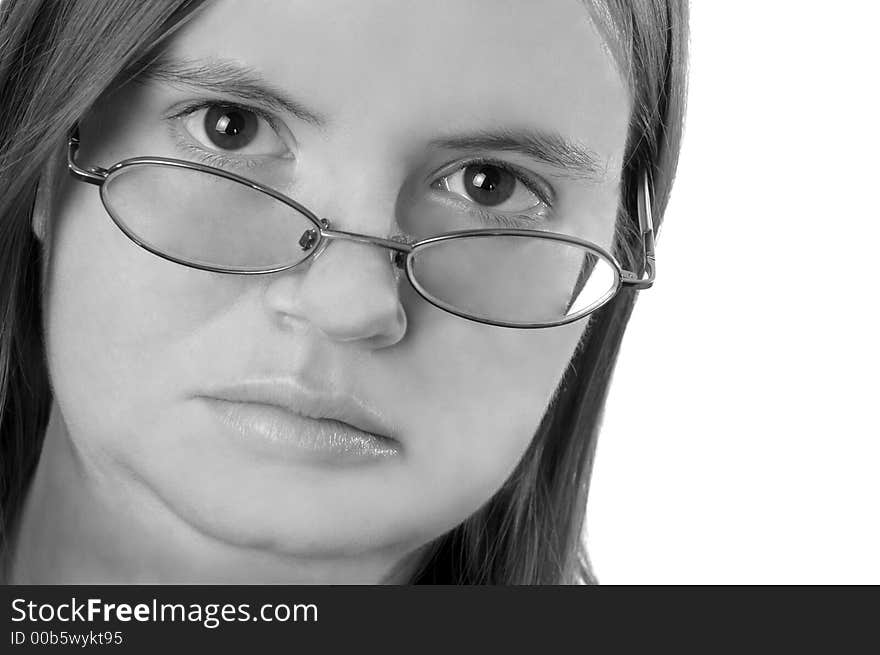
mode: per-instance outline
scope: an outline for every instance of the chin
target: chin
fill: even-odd
[[[282,555],[308,557],[342,557],[409,544],[414,547],[436,536],[435,529],[425,529],[423,517],[432,515],[430,509],[412,505],[420,497],[416,489],[409,489],[409,476],[402,465],[392,470],[336,470],[251,458],[220,448],[206,451],[193,445],[196,440],[178,436],[175,454],[141,460],[136,473],[167,510],[188,527],[210,540],[238,548],[261,550]]]

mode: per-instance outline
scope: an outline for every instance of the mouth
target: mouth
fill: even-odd
[[[341,393],[314,389],[294,380],[286,379],[252,380],[212,390],[198,395],[207,402],[225,427],[229,428],[238,441],[273,458],[318,461],[326,463],[350,463],[394,457],[401,455],[401,445],[393,435],[397,434],[390,422],[377,410],[359,398]]]
[[[353,428],[382,438],[393,439],[394,429],[388,420],[376,409],[363,400],[352,395],[336,392],[316,389],[291,378],[251,380],[210,390],[205,396],[230,402],[250,403],[275,407],[301,417],[319,420],[326,419],[346,424]]]

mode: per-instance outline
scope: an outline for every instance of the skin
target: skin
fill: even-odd
[[[39,202],[33,226],[48,248],[44,311],[48,364],[56,397],[43,451],[21,523],[12,573],[13,582],[210,582],[367,583],[402,579],[424,545],[460,523],[492,496],[522,458],[584,329],[585,322],[543,330],[502,329],[460,319],[427,304],[393,274],[387,250],[337,241],[306,268],[262,276],[223,275],[189,269],[153,256],[128,240],[109,220],[95,187],[74,181],[62,172],[57,193]],[[440,165],[469,159],[475,153],[435,148],[431,139],[484,129],[529,128],[555,131],[598,154],[608,175],[601,184],[564,176],[552,167],[516,153],[482,152],[527,169],[554,188],[554,229],[611,247],[630,105],[625,85],[581,2],[510,3],[506,0],[430,2],[265,0],[255,12],[228,1],[216,2],[175,37],[168,51],[182,58],[219,57],[245,63],[328,120],[323,128],[284,114],[281,142],[294,158],[277,156],[258,173],[341,229],[380,236],[424,230],[413,218],[462,198],[430,186]],[[379,409],[396,428],[401,456],[360,467],[320,466],[263,457],[218,436],[216,421],[193,395],[218,382],[289,375],[358,396]],[[82,122],[82,162],[107,166],[125,157],[175,151],[164,115],[205,93],[155,82],[129,87],[104,100]]]

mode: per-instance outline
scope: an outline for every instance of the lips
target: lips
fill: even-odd
[[[328,419],[346,424],[356,429],[384,439],[394,440],[396,431],[390,422],[376,409],[360,398],[333,390],[316,388],[293,378],[274,378],[270,379],[253,379],[213,388],[197,395],[230,402],[251,403],[276,407],[297,416],[314,419]]]

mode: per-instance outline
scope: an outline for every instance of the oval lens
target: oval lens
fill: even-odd
[[[599,251],[562,240],[522,235],[473,235],[443,239],[427,243],[415,249],[409,260],[410,276],[418,290],[439,306],[484,321],[525,327],[561,323],[585,315],[612,297],[617,290],[620,279],[615,264]]]
[[[260,272],[286,267],[303,260],[312,252],[299,244],[304,232],[317,229],[315,224],[299,211],[267,194],[230,179],[196,170],[167,164],[129,164],[111,173],[101,188],[103,202],[114,220],[132,239],[150,249],[179,261],[201,267],[224,269],[235,272]]]

